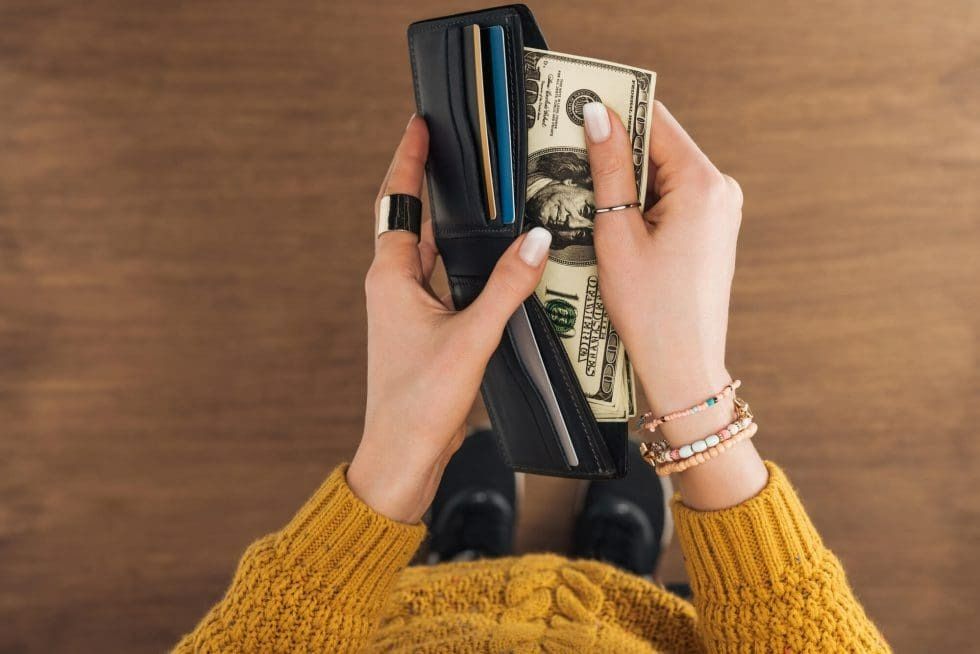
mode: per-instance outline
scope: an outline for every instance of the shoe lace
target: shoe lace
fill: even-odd
[[[625,569],[630,569],[633,565],[633,551],[636,546],[636,537],[635,528],[628,523],[611,516],[603,516],[596,519],[593,532],[594,536],[592,545],[593,555],[596,559],[608,562]]]
[[[504,555],[507,546],[504,542],[507,525],[503,523],[501,508],[494,498],[478,491],[452,510],[454,514],[451,520],[443,526],[444,531],[438,534],[434,533],[435,540],[441,542],[439,560],[467,560],[484,557]]]
[[[499,537],[497,531],[499,527],[499,516],[493,506],[476,504],[468,507],[462,517],[462,526],[459,533],[458,547],[460,552],[469,551],[478,556],[484,556],[493,553],[496,549],[495,544]]]

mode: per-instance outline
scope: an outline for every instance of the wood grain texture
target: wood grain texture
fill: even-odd
[[[161,651],[221,596],[240,553],[253,538],[277,528],[357,442],[363,402],[365,340],[362,277],[372,255],[370,204],[413,103],[404,32],[409,21],[478,5],[471,2],[164,3],[112,1],[3,0],[0,17],[0,652]],[[657,93],[722,169],[741,181],[747,200],[731,322],[730,359],[763,426],[758,439],[763,452],[788,468],[825,539],[843,559],[858,594],[898,652],[968,651],[980,637],[976,620],[980,526],[976,426],[980,179],[980,10],[975,2],[780,3],[658,2],[595,1],[535,2],[534,9],[554,49],[631,63],[659,71]]]

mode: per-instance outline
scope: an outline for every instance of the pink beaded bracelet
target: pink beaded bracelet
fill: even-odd
[[[641,455],[649,464],[654,465],[685,460],[718,444],[728,440],[753,424],[754,417],[747,402],[736,397],[735,402],[736,415],[734,421],[718,432],[710,435],[686,445],[672,449],[670,444],[665,440],[658,441],[653,443],[641,443],[640,448]]]
[[[672,461],[657,465],[655,471],[658,476],[667,476],[673,473],[679,473],[708,461],[725,452],[739,442],[750,439],[756,434],[759,426],[755,423],[751,423],[748,427],[729,439],[691,457],[680,461]]]
[[[713,396],[694,406],[658,417],[651,419],[652,412],[645,413],[639,420],[638,428],[647,430],[654,433],[659,425],[674,420],[701,412],[715,405],[724,399],[735,395],[735,391],[741,386],[741,380],[735,380]]]

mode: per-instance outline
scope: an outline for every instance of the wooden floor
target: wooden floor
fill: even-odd
[[[0,652],[162,651],[221,595],[240,553],[251,540],[280,526],[336,463],[350,456],[358,438],[364,395],[365,338],[362,278],[372,254],[371,200],[413,105],[404,29],[411,20],[458,10],[460,2],[261,3],[4,0],[0,5]],[[980,537],[977,430],[980,215],[980,9],[976,2],[648,2],[591,0],[533,5],[553,48],[656,69],[659,96],[722,168],[742,182],[747,199],[733,307],[729,358],[761,420],[760,447],[789,470],[823,535],[843,560],[859,596],[899,652],[963,652],[976,648]],[[545,507],[532,496],[528,517]]]

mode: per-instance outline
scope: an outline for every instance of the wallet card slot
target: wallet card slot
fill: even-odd
[[[512,184],[513,222],[493,221],[491,227],[516,236],[522,232],[524,204],[526,193],[526,124],[523,67],[523,42],[521,25],[515,14],[509,14],[504,18],[495,20],[485,19],[474,22],[482,28],[501,28],[504,36],[504,69],[506,100],[506,111],[500,113],[496,104],[496,93],[497,73],[492,64],[490,38],[483,39],[484,53],[484,72],[486,111],[491,126],[491,141],[496,141],[498,123],[507,123],[509,135],[508,147],[510,154],[510,161],[505,161],[503,149],[497,145],[495,155],[495,178],[501,185],[508,177]],[[497,187],[497,198],[504,197],[506,188]],[[510,171],[506,176],[501,168],[505,164]],[[478,121],[478,117],[473,117],[473,121]]]
[[[487,80],[493,76],[486,62],[486,49],[483,43],[483,34],[478,25],[469,25],[462,28],[463,74],[465,85],[466,112],[470,129],[478,152],[481,188],[485,207],[488,213],[487,217],[492,221],[500,218],[500,202],[495,148],[493,117],[489,111],[488,103]]]
[[[508,330],[504,335],[501,344],[489,363],[482,387],[484,401],[494,425],[512,436],[502,440],[507,460],[514,467],[532,471],[535,463],[550,462],[549,475],[556,472],[555,467],[559,466],[570,474],[573,470],[563,449],[542,396],[533,383],[517,352]],[[526,428],[534,425],[533,431]]]
[[[528,366],[535,362],[524,362],[509,325],[488,366],[483,386],[484,400],[495,426],[500,432],[505,457],[510,465],[523,471],[595,478],[613,478],[626,474],[627,427],[625,423],[596,423],[561,344],[550,325],[539,300],[532,296],[523,305],[557,403],[560,417],[566,427],[565,431],[578,462],[570,465],[568,452],[546,399],[537,387]],[[449,280],[455,307],[462,310],[475,300],[485,286],[486,278],[478,275],[450,275]]]
[[[479,197],[485,203],[480,206],[485,228],[514,235],[519,233],[515,224],[502,221],[500,211],[504,189],[499,185],[507,176],[502,175],[499,166],[503,164],[496,142],[496,121],[503,119],[511,125],[509,146],[512,157],[509,176],[513,184],[512,194],[515,207],[523,207],[525,184],[518,176],[515,154],[520,150],[520,138],[515,133],[518,117],[523,117],[523,112],[515,109],[523,106],[523,94],[517,95],[518,86],[512,82],[516,73],[511,54],[507,53],[508,116],[498,116],[495,109],[494,72],[490,62],[488,38],[482,39],[482,52],[475,52],[467,48],[465,41],[469,36],[469,30],[474,24],[479,28],[496,26],[504,29],[505,41],[512,43],[506,25],[487,25],[476,22],[447,29],[447,71],[451,112],[464,156],[463,163],[467,180],[478,189]],[[497,210],[495,219],[491,219],[486,210],[487,185],[484,181],[480,131],[481,120],[478,111],[468,96],[473,82],[471,71],[466,70],[472,63],[467,54],[481,58],[482,76],[483,117],[488,130],[493,173],[490,181]],[[524,130],[522,121],[518,127]]]
[[[530,380],[548,414],[552,429],[562,450],[566,464],[570,467],[578,467],[579,463],[578,455],[546,367],[528,316],[526,307],[522,303],[507,323],[506,334],[513,346],[526,378]]]
[[[409,42],[415,86],[416,101],[420,114],[426,119],[431,112],[430,133],[429,187],[434,227],[437,239],[482,234],[496,234],[512,238],[523,232],[523,216],[526,191],[526,161],[527,157],[523,75],[523,29],[519,13],[512,6],[498,9],[413,24],[409,30]],[[471,115],[466,96],[466,59],[463,55],[464,28],[475,24],[481,27],[498,26],[504,29],[514,191],[515,221],[509,224],[487,219],[482,181],[478,139],[471,126],[478,123],[478,118]]]
[[[428,122],[430,150],[426,167],[431,213],[437,238],[443,234],[478,233],[486,229],[485,213],[478,176],[475,136],[469,126],[465,106],[465,83],[463,77],[461,30],[437,29],[419,25],[410,29],[410,51],[418,112]]]
[[[585,459],[591,458],[596,468],[612,473],[615,469],[604,440],[579,383],[562,345],[558,340],[540,302],[536,296],[532,296],[524,303],[538,342],[539,347],[564,415],[576,450]]]
[[[533,377],[521,360],[520,351],[508,326],[499,345],[490,360],[482,387],[485,404],[494,424],[502,434],[514,434],[519,436],[519,446],[509,439],[504,439],[503,453],[510,465],[526,467],[528,461],[548,460],[570,471],[569,456],[555,427],[545,399],[534,383]],[[485,286],[485,278],[456,275],[449,278],[454,307],[458,310],[466,308],[479,294]],[[573,447],[572,460],[576,463]],[[533,430],[527,429],[531,425],[535,426]]]
[[[564,416],[565,407],[558,399],[553,389],[563,387],[563,382],[554,383],[553,373],[544,363],[544,355],[538,342],[542,337],[536,333],[527,313],[528,305],[537,300],[531,299],[521,307],[508,324],[501,342],[488,367],[485,383],[485,401],[496,425],[501,429],[522,434],[520,445],[510,447],[519,451],[509,452],[509,457],[516,466],[533,450],[532,460],[539,460],[543,456],[571,471],[582,463],[585,470],[595,470],[600,462],[593,448],[586,446],[581,454],[586,460],[580,461],[581,444],[577,446],[571,432],[580,430],[579,417],[568,426]],[[478,277],[453,275],[449,279],[454,305],[458,310],[467,307],[482,291],[486,280]],[[531,441],[531,434],[526,432],[528,421],[533,421],[539,442]],[[514,330],[521,326],[513,324],[514,320],[525,320],[524,332]],[[524,430],[516,427],[523,424]]]
[[[446,77],[450,114],[453,124],[461,160],[460,172],[464,180],[467,206],[466,216],[455,217],[483,227],[489,221],[483,199],[486,192],[484,188],[480,171],[482,167],[479,140],[472,126],[478,123],[476,117],[470,116],[469,105],[466,95],[466,80],[464,70],[466,63],[463,41],[466,35],[460,26],[446,31],[447,44],[446,49],[447,56]]]

